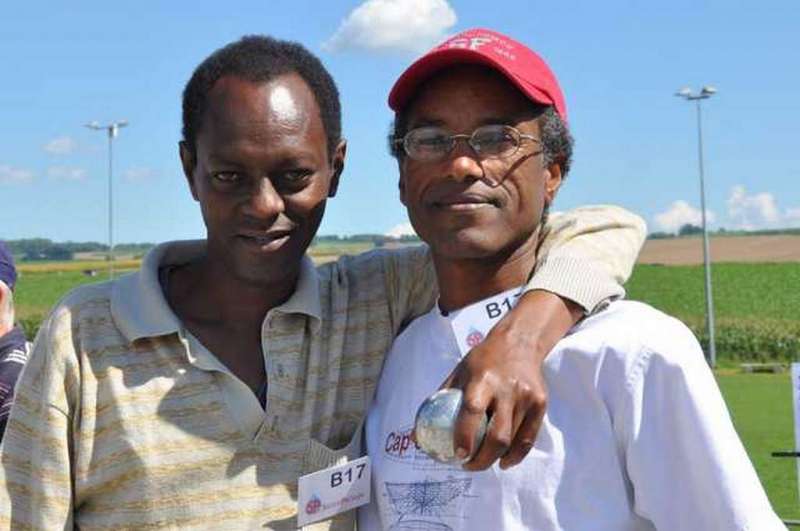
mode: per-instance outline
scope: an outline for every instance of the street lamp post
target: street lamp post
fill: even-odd
[[[121,121],[112,122],[106,125],[102,125],[95,121],[85,125],[89,128],[95,130],[103,130],[107,131],[108,141],[108,252],[109,276],[112,280],[114,276],[113,237],[113,140],[117,135],[120,128],[128,125],[127,120],[119,120]]]
[[[694,101],[696,105],[697,115],[698,147],[698,156],[700,187],[701,209],[703,237],[705,280],[706,315],[706,321],[709,340],[708,363],[713,368],[716,364],[715,334],[711,274],[709,243],[706,214],[703,154],[701,100],[709,98],[717,92],[713,86],[704,86],[699,93],[694,93],[688,88],[681,89],[675,95],[690,101]]]

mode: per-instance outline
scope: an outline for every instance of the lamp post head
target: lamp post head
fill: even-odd
[[[700,93],[702,97],[709,97],[717,92],[716,88],[712,86],[705,86],[701,89],[701,93]]]
[[[109,136],[111,138],[115,138],[118,134],[119,128],[124,127],[128,125],[128,120],[118,120],[120,121],[113,122],[108,126]]]
[[[109,123],[108,125],[102,125],[97,121],[93,121],[86,124],[85,123],[85,127],[95,130],[107,130],[111,136],[116,136],[117,130],[130,124],[127,120],[118,120],[118,121]]]
[[[689,101],[694,101],[709,98],[717,92],[716,88],[710,85],[706,85],[697,93],[692,93],[691,89],[687,87],[682,88],[673,94],[676,96],[684,98]]]

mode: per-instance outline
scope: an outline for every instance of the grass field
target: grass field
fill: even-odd
[[[789,374],[731,374],[718,374],[717,378],[736,427],[771,501],[776,512],[784,519],[800,519],[800,503],[798,499],[798,492],[795,460],[790,458],[775,458],[770,455],[775,450],[794,450],[791,386]]]
[[[23,319],[29,319],[46,315],[52,305],[71,289],[83,284],[98,282],[108,280],[108,271],[99,269],[97,276],[93,277],[85,275],[79,270],[53,270],[51,271],[24,271],[20,277],[15,292],[15,298],[17,317]]]
[[[763,351],[782,359],[800,358],[800,298],[797,287],[800,283],[800,263],[778,264],[714,264],[715,305],[718,322],[718,348],[723,366],[736,366],[730,357],[740,358]],[[717,372],[719,383],[740,435],[776,510],[781,517],[800,519],[795,462],[791,459],[771,458],[770,451],[794,449],[791,404],[791,389],[788,374],[739,374],[729,369]],[[627,286],[629,297],[647,302],[684,320],[697,332],[703,334],[704,324],[703,272],[702,266],[673,266],[639,265]],[[23,266],[16,294],[19,318],[32,330],[55,302],[75,285],[104,280],[107,274],[103,268],[97,277],[86,277],[80,272],[87,266],[59,268],[55,263],[32,269]],[[336,249],[321,249],[320,257],[335,254]]]
[[[309,250],[309,254],[318,262],[333,260],[344,254],[358,254],[364,252],[373,248],[373,244],[366,242],[336,242],[328,243],[324,242],[315,245]]]

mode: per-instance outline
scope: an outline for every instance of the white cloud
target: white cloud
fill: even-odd
[[[54,139],[45,144],[43,148],[49,155],[67,155],[73,153],[78,145],[75,140],[68,136],[62,136]]]
[[[693,207],[687,202],[683,200],[679,200],[672,203],[669,209],[655,216],[656,223],[661,230],[668,232],[677,232],[684,224],[691,224],[697,226],[702,226],[702,215],[701,210]],[[707,223],[713,223],[715,219],[715,215],[712,211],[706,210]]]
[[[48,168],[47,173],[49,179],[61,181],[84,181],[87,177],[87,172],[84,168],[61,166],[52,166]]]
[[[30,182],[34,178],[34,174],[32,171],[20,168],[16,168],[8,165],[0,165],[0,184],[14,184]]]
[[[403,236],[412,235],[410,236],[417,235],[410,222],[406,222],[395,226],[385,233],[385,236],[393,238],[400,238]]]
[[[446,0],[367,0],[347,15],[331,38],[322,45],[324,49],[335,52],[350,49],[362,49],[370,51],[385,51],[422,52],[444,39],[449,29],[453,27],[457,20],[456,13]]]
[[[800,207],[794,207],[792,208],[787,208],[784,213],[783,218],[785,220],[784,225],[791,227],[800,227]]]
[[[150,168],[144,167],[134,167],[126,170],[123,174],[123,178],[128,181],[137,182],[148,180],[152,178],[156,175],[155,171]]]
[[[732,188],[727,203],[729,219],[734,223],[735,228],[749,230],[774,227],[781,223],[782,217],[773,194],[766,192],[748,195],[744,186],[738,185]]]

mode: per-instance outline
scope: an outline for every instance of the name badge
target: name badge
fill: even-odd
[[[493,296],[454,312],[450,322],[460,351],[463,356],[482,341],[497,322],[510,310],[515,306],[522,293],[522,286]]]
[[[365,456],[358,459],[303,476],[298,479],[298,510],[297,523],[300,527],[329,518],[339,513],[365,505],[370,502],[371,472],[369,456]]]

